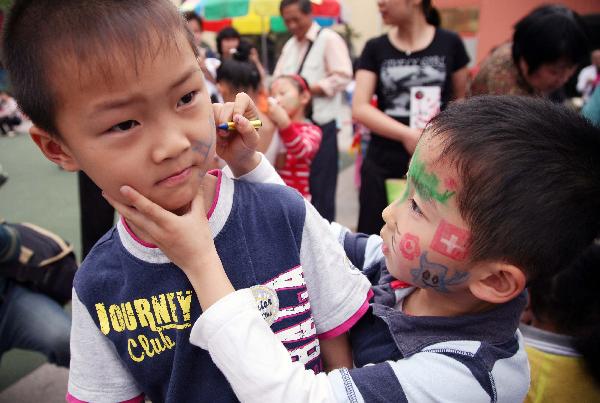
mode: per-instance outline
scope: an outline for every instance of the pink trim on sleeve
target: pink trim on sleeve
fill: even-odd
[[[66,402],[71,403],[86,403],[78,399],[73,396],[68,392],[67,393],[65,398]]]
[[[123,403],[143,403],[144,401],[144,394],[140,394],[140,395],[126,401],[120,402]],[[66,402],[71,403],[86,403],[76,398],[68,392],[67,393],[66,398]]]
[[[361,317],[365,314],[369,307],[369,300],[374,296],[373,292],[370,288],[367,297],[361,307],[348,320],[337,327],[324,333],[318,335],[319,340],[325,340],[333,338],[338,336],[346,332],[356,324]]]
[[[122,403],[142,403],[145,401],[145,397],[144,394],[141,394],[129,400],[121,402]]]

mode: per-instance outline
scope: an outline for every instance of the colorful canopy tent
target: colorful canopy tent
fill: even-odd
[[[279,5],[282,0],[187,0],[179,7],[183,11],[194,11],[205,18],[205,31],[218,31],[227,26],[232,26],[242,34],[253,35],[258,35],[270,32],[287,32],[286,27],[279,13]],[[313,4],[313,14],[317,23],[322,26],[332,26],[340,16],[341,12],[340,0],[311,0]]]
[[[268,63],[266,49],[266,33],[271,32],[279,33],[288,31],[279,13],[279,7],[281,0],[187,0],[179,7],[183,11],[193,11],[204,17],[204,30],[216,32],[227,26],[232,26],[242,35],[261,35],[263,64],[267,67]],[[331,26],[338,20],[341,14],[340,0],[312,0],[312,11],[315,21],[322,26]]]

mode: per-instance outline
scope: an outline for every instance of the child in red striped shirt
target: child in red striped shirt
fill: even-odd
[[[309,186],[309,176],[311,164],[320,146],[322,135],[321,129],[310,120],[312,114],[311,95],[305,80],[300,75],[287,75],[278,77],[271,85],[271,96],[269,104],[268,115],[278,128],[280,136],[285,147],[285,151],[275,163],[275,167],[285,183],[299,191],[309,202],[311,198]]]

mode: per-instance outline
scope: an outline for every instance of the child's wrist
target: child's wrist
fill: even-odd
[[[279,124],[278,125],[278,129],[281,130],[287,130],[291,125],[291,121],[287,120],[289,121],[282,122]]]
[[[236,178],[244,175],[252,171],[260,164],[261,160],[261,156],[259,152],[255,151],[244,158],[236,160],[234,165],[229,164],[229,167]]]

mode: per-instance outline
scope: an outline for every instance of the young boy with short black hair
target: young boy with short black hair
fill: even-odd
[[[257,134],[246,118],[257,118],[256,108],[244,93],[231,105],[211,106],[197,59],[197,50],[181,16],[170,0],[17,0],[6,22],[3,40],[4,59],[18,103],[34,124],[30,135],[47,158],[69,171],[84,170],[110,200],[127,202],[128,184],[159,206],[177,215],[187,215],[194,199],[208,211],[209,224],[231,281],[238,288],[254,287],[263,313],[294,361],[318,372],[322,367],[321,356],[331,365],[338,365],[330,351],[347,348],[339,337],[367,310],[369,285],[358,272],[349,270],[344,252],[316,212],[295,192],[285,187],[239,182],[207,169],[217,150],[232,166],[233,172],[253,170],[250,177],[264,169],[260,157],[244,144],[257,141]],[[68,401],[143,401],[145,395],[153,401],[236,401],[235,394],[206,351],[189,344],[191,326],[202,311],[187,278],[153,243],[146,230],[125,217],[95,245],[79,269],[73,286],[73,319]],[[215,124],[234,119],[237,132],[216,137]],[[232,150],[242,150],[234,160]],[[174,244],[187,240],[172,238]],[[201,188],[203,198],[195,198]]]
[[[518,330],[519,318],[525,305],[524,286],[552,276],[576,258],[599,235],[600,219],[600,131],[574,112],[540,99],[521,97],[481,97],[455,103],[436,117],[425,130],[410,164],[406,194],[383,212],[385,223],[380,236],[360,236],[338,227],[338,233],[351,259],[373,282],[375,296],[370,310],[351,331],[356,364],[361,368],[334,370],[327,375],[310,373],[301,366],[289,362],[256,308],[255,298],[249,290],[232,290],[215,249],[189,247],[196,242],[175,222],[182,220],[210,243],[204,220],[178,217],[158,209],[148,209],[149,202],[135,192],[127,199],[145,213],[133,218],[160,244],[173,237],[190,239],[189,244],[166,245],[164,249],[189,276],[199,296],[209,287],[214,294],[200,301],[205,311],[193,327],[191,342],[207,349],[242,401],[279,401],[422,402],[427,401],[510,402],[523,401],[529,386],[529,368],[521,334]],[[203,216],[200,205],[191,215]]]

